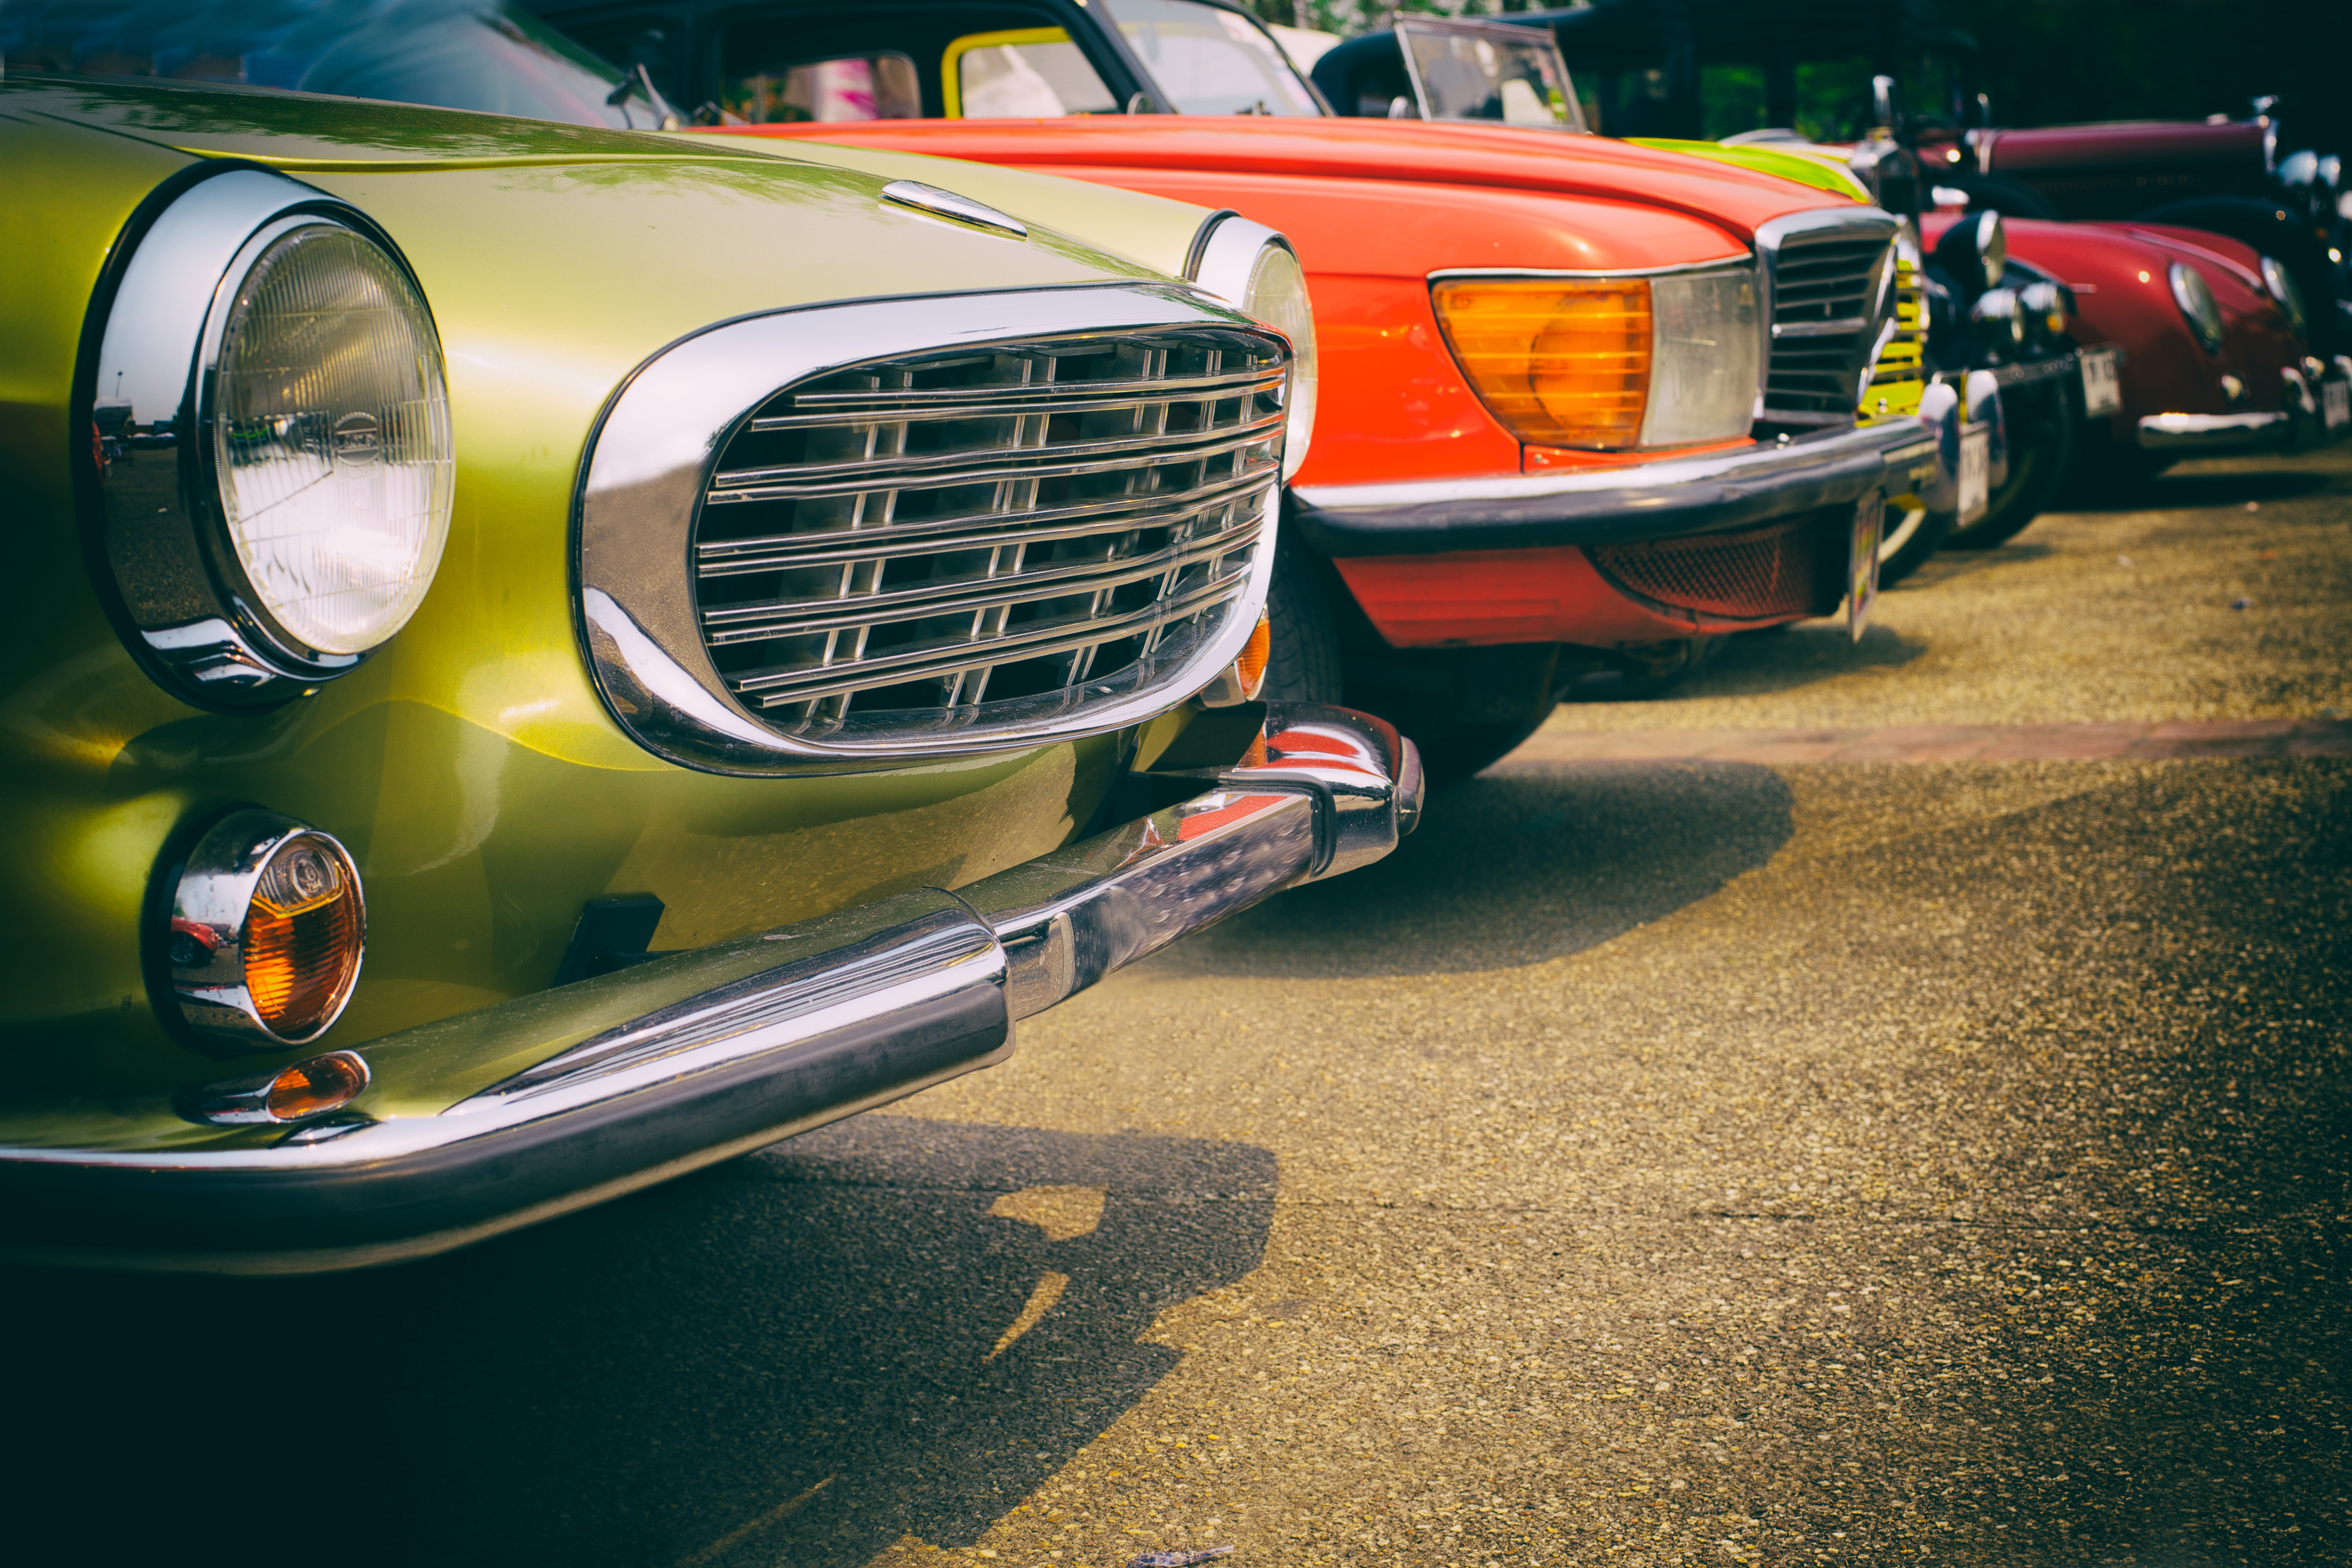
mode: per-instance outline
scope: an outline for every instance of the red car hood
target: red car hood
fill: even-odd
[[[1036,121],[906,121],[715,128],[714,133],[803,139],[1051,169],[1055,166],[1192,171],[1498,188],[1634,202],[1675,209],[1712,222],[1748,240],[1765,221],[1799,211],[1853,205],[1819,190],[1726,164],[1597,137],[1538,131],[1362,120],[1152,116],[1080,116]]]

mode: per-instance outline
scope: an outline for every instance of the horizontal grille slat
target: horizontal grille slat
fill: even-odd
[[[784,467],[719,471],[715,477],[711,500],[722,500],[755,486],[758,500],[838,494],[884,488],[930,488],[1061,477],[1129,468],[1136,456],[1153,468],[1221,455],[1262,440],[1282,426],[1278,411],[1273,417],[1212,432],[1212,440],[1186,442],[1155,435],[1051,449],[1055,460],[1009,460],[984,468],[956,470],[953,464],[970,459],[961,454],[939,458]]]
[[[883,558],[902,552],[915,542],[938,552],[989,548],[1017,537],[1034,542],[1086,537],[1145,526],[1171,526],[1206,507],[1215,506],[1262,486],[1262,477],[1254,476],[1181,492],[1167,492],[1076,506],[1031,509],[1010,513],[968,513],[920,524],[899,523],[880,537],[870,530],[845,530],[808,535],[761,536],[698,544],[697,571],[705,577],[780,568],[786,564],[827,564]]]
[[[1257,572],[1278,482],[1288,367],[1281,341],[1242,326],[1202,325],[954,348],[861,364],[787,388],[751,412],[719,453],[695,522],[690,564],[703,647],[736,699],[780,733],[804,740],[985,727],[999,709],[1067,710],[1173,669],[1227,622]]]
[[[856,394],[841,397],[812,396],[799,401],[823,411],[758,418],[748,427],[757,434],[837,422],[844,412],[883,408],[895,419],[932,420],[973,417],[1004,417],[1028,414],[1095,412],[1152,405],[1160,399],[1125,395],[1114,388],[1076,389],[1062,396],[1041,395],[1031,388],[1013,388],[1002,399],[978,395],[949,395],[929,402],[910,396],[902,402],[877,404],[873,398]],[[1214,386],[1232,390],[1218,394],[1279,391],[1280,374],[1214,378]],[[1132,384],[1139,392],[1155,384]],[[1051,394],[1060,389],[1049,387],[1041,391]]]
[[[1016,655],[1029,657],[1068,653],[1098,644],[1108,630],[1127,636],[1160,627],[1170,621],[1196,612],[1223,596],[1203,590],[1105,622],[1097,617],[1073,616],[1024,630],[1022,635],[979,642],[967,638],[944,637],[890,655],[849,665],[815,667],[808,669],[759,671],[742,680],[740,689],[767,705],[807,700],[905,680],[909,671],[960,673],[988,667]]]
[[[707,614],[704,621],[713,644],[757,637],[796,637],[857,625],[881,625],[914,618],[972,613],[1117,587],[1206,560],[1244,540],[1255,530],[1237,528],[1148,555],[1097,563],[1073,563],[1045,570],[1018,572],[1008,578],[950,582],[919,589],[824,605],[799,600],[773,605],[748,605]]]
[[[1881,271],[1893,243],[1880,222],[1860,234],[1816,228],[1787,236],[1771,257],[1771,344],[1766,372],[1763,418],[1767,424],[1819,425],[1844,423],[1853,418],[1863,374],[1877,339]]]

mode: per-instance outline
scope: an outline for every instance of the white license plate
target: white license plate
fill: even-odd
[[[1850,637],[1857,643],[1864,633],[1878,591],[1881,544],[1884,534],[1885,502],[1883,495],[1874,492],[1857,503],[1853,518],[1849,562],[1847,612]]]
[[[1964,527],[1982,517],[1986,510],[1989,492],[1990,452],[1990,429],[1979,426],[1962,432],[1959,474],[1958,525]]]
[[[2085,416],[2093,419],[2118,413],[2122,408],[2116,353],[2111,349],[2084,351],[2078,357]]]
[[[2322,398],[2325,429],[2334,431],[2352,421],[2352,384],[2339,379],[2322,382]]]

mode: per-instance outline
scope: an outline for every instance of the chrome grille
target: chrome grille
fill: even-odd
[[[769,399],[724,445],[690,542],[698,626],[712,664],[737,699],[781,733],[803,739],[982,726],[1017,705],[1024,719],[1083,705],[1090,694],[1144,689],[1213,634],[1246,586],[1278,484],[1287,368],[1280,341],[1237,326],[1081,334],[879,359],[801,382]]]
[[[1786,234],[1770,252],[1771,322],[1763,414],[1766,424],[1812,426],[1849,423],[1854,418],[1862,370],[1871,361],[1884,322],[1882,281],[1891,260],[1891,237],[1882,220],[1866,227],[1822,227]]]

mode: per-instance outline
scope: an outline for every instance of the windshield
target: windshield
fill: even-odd
[[[675,113],[641,79],[625,81],[622,73],[518,9],[491,0],[35,0],[0,10],[0,58],[8,71],[34,75],[131,77],[236,83],[491,112],[595,126],[655,129],[677,122]]]
[[[1395,29],[1418,89],[1424,119],[1470,121],[1582,131],[1586,128],[1558,46],[1549,32],[1507,25],[1476,25],[1399,18]]]
[[[1315,116],[1323,112],[1313,94],[1273,38],[1248,18],[1195,0],[1095,0],[1099,9],[1109,16],[1160,89],[1172,101],[1164,107],[1181,114]]]

